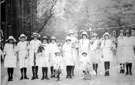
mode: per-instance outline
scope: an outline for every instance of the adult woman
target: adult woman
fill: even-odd
[[[21,76],[20,80],[24,79],[28,79],[27,74],[26,76],[27,72],[28,60],[28,42],[25,40],[27,40],[27,36],[26,36],[23,34],[21,34],[19,38],[20,41],[18,42],[17,47],[18,54],[19,62],[20,72],[21,70]]]
[[[41,44],[41,42],[38,38],[40,37],[40,34],[38,33],[33,33],[32,38],[33,38],[30,42],[29,48],[30,46],[29,51],[30,58],[29,56],[30,62],[30,66],[32,66],[32,74],[33,72],[32,80],[37,79],[38,79],[38,73],[39,59],[37,53],[38,53],[38,49]]]
[[[125,62],[124,58],[125,59],[123,54],[124,52],[123,53],[124,49],[123,51],[124,47],[125,40],[124,42],[125,35],[124,37],[124,31],[122,30],[120,30],[119,35],[117,39],[117,56],[118,62],[120,65],[120,73],[124,73]]]
[[[130,32],[127,28],[126,33],[126,35],[124,39],[125,44],[124,42],[124,44],[123,55],[125,59],[124,59],[126,63],[126,68],[127,72],[126,70],[126,75],[132,75],[132,64],[135,60],[135,58],[134,49],[133,49],[135,45],[135,39],[130,36]]]
[[[102,54],[104,63],[105,71],[105,76],[109,76],[110,63],[113,59],[113,52],[112,51],[114,47],[113,40],[112,42],[111,37],[109,33],[107,31],[103,36],[104,40],[102,40],[101,45]]]
[[[66,78],[72,78],[72,66],[74,66],[74,62],[75,64],[73,57],[73,52],[72,54],[73,50],[72,52],[72,46],[70,37],[67,37],[66,40],[65,44],[64,44],[62,49],[63,53],[64,57],[63,55],[66,65],[66,68],[67,74]]]
[[[90,45],[90,55],[93,66],[93,70],[97,73],[98,63],[100,62],[100,58],[101,56],[100,55],[101,53],[99,49],[99,42],[100,44],[97,33],[93,33],[93,35]]]
[[[17,59],[16,52],[15,48],[16,49],[14,42],[16,42],[16,41],[13,36],[9,36],[9,38],[7,40],[8,44],[7,42],[4,47],[4,52],[6,56],[5,55],[4,63],[4,67],[7,68],[8,77],[8,81],[12,81],[13,79],[13,75],[14,69],[16,66]]]

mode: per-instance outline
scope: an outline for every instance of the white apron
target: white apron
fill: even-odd
[[[49,67],[50,66],[49,63],[50,65],[49,60],[49,44],[43,44],[41,45],[45,48],[44,49],[40,57],[40,67]]]
[[[133,47],[135,46],[135,39],[132,37],[125,37],[124,40],[125,44],[124,42],[123,56],[124,54],[123,58],[124,62],[134,62],[135,60],[135,56]]]
[[[106,40],[103,40],[101,43],[102,54],[103,58],[102,61],[112,61],[113,59],[113,54],[112,49],[114,45],[113,44],[112,40],[110,39]]]
[[[15,47],[14,49],[12,44],[7,44],[9,43],[5,44],[4,51],[5,55],[6,54],[4,62],[4,67],[10,68],[11,66],[11,68],[14,67],[12,68],[16,67],[17,59],[17,57],[15,53],[16,53]]]
[[[63,69],[63,60],[62,56],[55,56],[54,59],[54,69],[57,69],[55,70],[59,69]]]
[[[92,44],[90,44],[90,54],[89,52],[92,63],[99,63],[101,58],[101,52],[98,48],[99,44],[99,40],[98,39],[94,40]]]
[[[49,56],[50,62],[50,66],[54,66],[54,62],[55,52],[56,52],[60,49],[59,48],[57,43],[50,43],[49,46]]]
[[[74,60],[72,51],[72,47],[71,43],[69,44],[65,43],[63,46],[62,51],[63,49],[64,60],[66,65],[71,65],[71,66],[75,65],[75,61]]]
[[[36,60],[36,65],[39,66],[39,61],[40,63],[39,58],[39,54],[37,53],[38,49],[41,44],[41,41],[40,40],[36,40],[35,42],[35,40],[31,40],[30,42],[29,49],[29,60],[30,66],[34,66],[34,54],[35,52]]]
[[[27,41],[21,42],[21,41],[17,44],[17,48],[19,60],[19,67],[21,68],[29,66],[28,65],[28,42]]]

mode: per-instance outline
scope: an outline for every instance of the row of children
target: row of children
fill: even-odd
[[[42,80],[47,79],[49,79],[48,74],[48,70],[50,67],[51,71],[51,78],[56,77],[57,77],[57,80],[60,80],[60,76],[61,72],[64,67],[63,63],[64,65],[65,63],[67,75],[66,78],[71,78],[74,76],[74,72],[75,66],[79,65],[81,69],[84,74],[84,80],[85,78],[85,74],[86,76],[88,72],[91,75],[98,74],[98,65],[101,61],[104,62],[105,72],[105,76],[109,76],[110,62],[113,61],[114,57],[113,51],[115,50],[117,55],[117,59],[121,66],[122,66],[120,72],[123,73],[124,67],[126,64],[127,73],[126,71],[127,76],[128,74],[132,75],[132,63],[133,63],[135,59],[134,54],[135,38],[134,36],[130,36],[130,31],[128,30],[124,31],[120,29],[119,37],[114,41],[113,41],[111,36],[107,31],[103,36],[100,40],[97,33],[93,33],[91,39],[88,39],[88,35],[87,32],[82,32],[80,41],[74,36],[74,32],[73,31],[69,31],[68,35],[65,40],[65,44],[64,42],[60,47],[57,43],[57,40],[55,36],[51,36],[51,41],[52,42],[48,43],[48,38],[47,36],[43,36],[41,42],[38,38],[41,36],[37,33],[33,33],[32,37],[34,38],[29,42],[28,43],[27,38],[28,37],[23,34],[20,35],[19,40],[20,40],[16,45],[13,43],[17,41],[12,37],[14,36],[10,36],[7,40],[8,43],[5,44],[3,52],[4,52],[5,56],[4,61],[4,65],[7,69],[9,79],[7,80],[12,81],[13,79],[13,72],[16,65],[17,60],[18,60],[21,73],[21,77],[20,80],[24,79],[28,79],[27,75],[26,74],[28,65],[32,66],[32,74],[33,72],[32,80],[37,79],[38,79],[38,68],[42,66]],[[79,58],[79,64],[78,61],[77,61]],[[126,34],[125,36],[123,35]]]

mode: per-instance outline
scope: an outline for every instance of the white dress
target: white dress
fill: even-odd
[[[34,54],[35,52],[36,60],[36,65],[39,66],[39,58],[37,57],[39,57],[37,53],[38,49],[41,44],[41,41],[39,40],[32,40],[30,41],[29,50],[29,60],[30,66],[34,66]]]
[[[62,56],[55,56],[54,59],[54,69],[57,69],[55,70],[59,69],[63,69],[63,60]]]
[[[102,53],[103,59],[101,60],[106,61],[112,61],[113,59],[113,54],[112,49],[114,45],[111,39],[107,39],[109,40],[102,40],[101,45]]]
[[[49,67],[50,66],[49,63],[50,65],[49,60],[49,44],[42,44],[42,45],[44,49],[40,57],[40,67]]]
[[[49,46],[49,56],[50,62],[50,66],[54,66],[54,62],[55,52],[56,52],[60,49],[59,48],[57,43],[50,43]]]
[[[123,61],[124,60],[123,62],[134,62],[135,60],[135,56],[133,47],[135,46],[135,39],[132,37],[125,37],[124,40],[125,44],[124,42],[123,56],[124,54],[123,59],[124,57]]]
[[[21,68],[29,66],[28,65],[28,42],[27,41],[21,42],[21,41],[17,44],[17,48],[19,60],[19,67]]]
[[[89,50],[90,40],[88,39],[80,39],[79,42],[79,56],[81,56],[83,52],[87,52],[89,56]]]
[[[72,44],[71,43],[69,44],[65,43],[63,46],[62,51],[63,49],[64,60],[66,65],[71,65],[72,67],[75,63],[74,58],[73,60],[73,55],[72,51],[73,53],[72,48]]]
[[[90,45],[90,56],[92,63],[99,63],[100,61],[101,56],[101,52],[99,48],[98,50],[99,44],[99,40],[97,39],[92,41],[94,42],[91,44]]]
[[[6,45],[5,43],[4,52],[6,54],[4,62],[4,67],[10,68],[11,66],[11,68],[14,67],[12,68],[16,67],[17,59],[16,52],[16,48],[12,46],[14,45],[10,44],[7,43]]]
[[[117,48],[117,57],[118,63],[125,63],[124,52],[124,46],[125,40],[124,39],[125,37],[124,36],[122,37],[119,36],[117,39],[117,45],[118,43]]]

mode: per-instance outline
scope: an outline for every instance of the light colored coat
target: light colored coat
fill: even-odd
[[[122,62],[131,62],[135,61],[135,56],[133,47],[135,46],[135,41],[134,37],[125,37],[124,40],[124,46],[123,53],[124,57],[123,55],[124,60],[123,58],[124,61]]]
[[[34,66],[34,54],[35,52],[36,60],[36,65],[39,66],[39,60],[37,52],[40,45],[41,45],[41,41],[39,40],[32,40],[30,41],[29,50],[29,60],[30,66]]]
[[[17,45],[18,56],[19,60],[19,67],[21,68],[29,66],[28,65],[28,42],[26,41],[22,42],[20,41]]]
[[[102,40],[101,45],[102,52],[103,60],[104,61],[112,61],[113,59],[113,54],[112,50],[114,45],[111,39],[107,39],[109,40]]]
[[[101,58],[101,52],[99,48],[99,40],[97,38],[95,41],[94,39],[90,45],[90,56],[92,63],[99,63]]]
[[[64,60],[66,65],[71,65],[71,66],[75,64],[74,57],[73,59],[73,55],[72,51],[73,53],[72,48],[72,44],[71,43],[69,44],[65,43],[63,46],[62,51],[63,49]]]
[[[89,50],[90,40],[88,39],[80,39],[79,42],[79,56],[81,56],[83,52],[87,52],[89,56]]]
[[[4,49],[4,53],[6,54],[4,62],[4,67],[8,67],[6,68],[10,67],[8,68],[12,67],[16,67],[17,59],[16,52],[16,48],[12,46],[14,45],[12,44],[7,44],[9,43],[5,44]]]
[[[55,56],[54,59],[54,69],[57,69],[55,70],[59,69],[63,69],[63,60],[62,56]]]
[[[50,66],[49,63],[50,65],[49,60],[49,44],[42,44],[42,45],[44,49],[40,57],[40,67],[49,67]]]
[[[59,48],[57,43],[50,43],[49,46],[49,53],[50,65],[53,66],[54,66],[54,62],[55,52],[56,52],[60,49]]]

